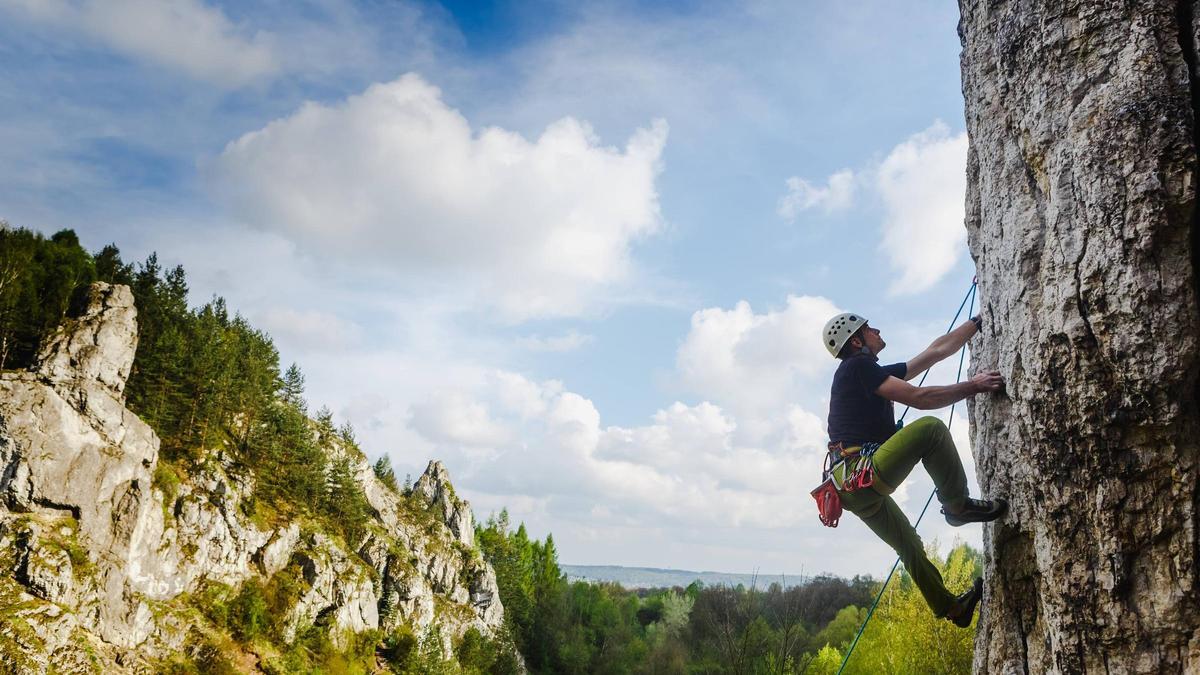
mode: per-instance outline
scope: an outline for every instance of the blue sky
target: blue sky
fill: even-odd
[[[131,260],[157,250],[161,260],[187,268],[195,304],[217,294],[273,335],[286,362],[297,361],[308,377],[308,398],[354,424],[369,455],[388,453],[401,472],[419,473],[429,458],[441,458],[481,518],[505,505],[538,536],[553,532],[564,562],[780,573],[884,573],[892,555],[857,522],[822,530],[807,493],[817,480],[831,361],[815,337],[830,312],[845,308],[866,313],[891,343],[883,358],[907,359],[943,330],[973,276],[962,224],[965,152],[955,11],[944,3],[349,2],[342,0],[255,3],[0,0],[0,219],[47,232],[70,226],[93,250],[114,241]],[[926,539],[978,541],[979,530],[923,526]],[[931,486],[918,470],[901,505],[918,511]],[[953,365],[945,364],[930,382],[953,380]],[[965,425],[955,427],[970,468]]]

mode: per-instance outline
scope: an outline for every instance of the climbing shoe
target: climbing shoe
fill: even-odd
[[[967,498],[960,512],[956,513],[949,513],[944,506],[942,511],[948,524],[956,527],[973,522],[990,522],[1002,516],[1007,511],[1007,503],[1004,499],[984,500],[979,500]]]
[[[956,598],[953,606],[945,617],[960,628],[966,628],[970,626],[977,605],[982,598],[983,590],[982,578],[977,578],[971,589]]]

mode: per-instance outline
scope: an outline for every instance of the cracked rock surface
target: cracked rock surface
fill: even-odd
[[[1197,576],[1198,360],[1196,273],[1196,2],[1029,2],[1021,0],[961,0],[962,75],[970,146],[966,224],[979,278],[985,334],[972,340],[974,369],[998,369],[1008,378],[1007,395],[978,396],[971,407],[972,437],[983,492],[1010,498],[1011,513],[985,530],[986,589],[976,644],[975,671],[991,673],[1200,672],[1200,601]]]

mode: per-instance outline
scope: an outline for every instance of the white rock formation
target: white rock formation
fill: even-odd
[[[177,600],[211,582],[237,586],[253,576],[264,581],[294,564],[302,574],[307,588],[289,613],[288,634],[325,616],[336,644],[343,644],[346,633],[408,624],[419,633],[433,623],[447,636],[459,636],[473,625],[488,634],[501,625],[503,616],[493,572],[473,548],[470,507],[454,498],[444,467],[432,462],[411,502],[379,483],[365,458],[330,448],[355,462],[356,475],[379,519],[358,552],[300,522],[265,531],[252,523],[239,506],[253,488],[253,475],[233,475],[217,461],[201,474],[186,476],[169,505],[153,483],[160,443],[153,431],[125,407],[123,393],[137,347],[136,312],[129,288],[98,283],[91,288],[85,313],[69,321],[45,342],[34,371],[0,374],[0,661],[18,672],[44,672],[52,662],[59,668],[116,672],[152,668],[154,661],[180,648],[189,631],[190,615]],[[463,610],[438,614],[438,603]],[[415,514],[435,524],[411,522]]]
[[[439,510],[443,519],[455,536],[464,545],[471,548],[474,544],[474,526],[472,513],[468,503],[457,499],[450,484],[448,472],[439,461],[431,461],[426,471],[418,480],[414,488],[414,492],[421,495],[432,505]]]

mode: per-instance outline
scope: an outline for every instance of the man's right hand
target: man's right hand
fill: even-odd
[[[974,376],[970,380],[976,391],[976,393],[991,392],[1002,390],[1005,386],[1005,382],[1003,377],[999,371],[988,371],[979,373]]]

